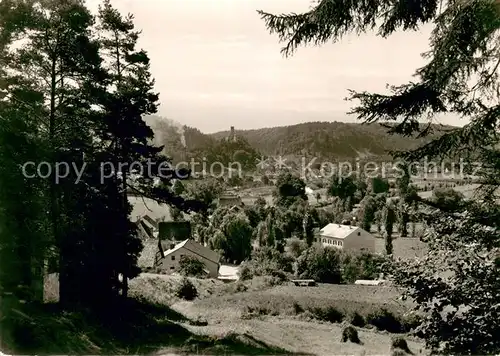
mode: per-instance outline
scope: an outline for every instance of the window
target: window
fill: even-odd
[[[357,235],[360,236],[360,232],[358,232]]]
[[[175,259],[175,255],[173,255],[172,257],[171,255],[171,260],[174,261]]]
[[[339,241],[340,246],[343,246],[343,242],[341,241]]]
[[[171,266],[170,269],[173,270],[174,268],[174,266]]]
[[[181,254],[180,256],[180,260],[181,259],[185,256]]]

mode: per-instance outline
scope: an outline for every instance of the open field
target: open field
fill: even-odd
[[[204,315],[211,314],[215,318],[224,318],[227,313],[241,316],[242,308],[249,306],[255,308],[266,308],[282,315],[290,313],[295,302],[300,304],[304,309],[331,305],[345,313],[350,313],[356,311],[363,316],[374,310],[381,308],[385,308],[394,313],[404,313],[409,306],[403,304],[398,300],[400,293],[396,288],[388,286],[337,285],[320,284],[316,287],[299,287],[291,285],[278,286],[258,291],[250,291],[202,299],[193,305],[194,309],[201,308]]]
[[[362,345],[340,342],[342,325],[337,323],[320,322],[297,314],[295,308],[309,309],[334,307],[347,315],[355,311],[364,316],[382,307],[396,314],[404,313],[410,306],[398,301],[399,291],[391,287],[346,285],[320,285],[316,287],[278,286],[258,291],[244,292],[208,298],[190,302],[182,301],[172,305],[172,309],[192,319],[202,318],[207,321],[207,326],[191,328],[192,332],[208,333],[214,335],[224,335],[231,331],[247,335],[271,345],[299,354],[306,353],[317,355],[372,355],[389,354],[391,337],[389,333],[363,328],[359,329]],[[423,349],[422,343],[410,338],[409,343],[411,349],[416,353],[420,353]],[[245,316],[248,310],[259,310],[261,315],[249,318]]]
[[[417,238],[405,238],[397,237],[397,234],[395,234],[396,238],[393,239],[393,252],[394,256],[404,259],[420,258],[424,256],[427,250],[427,244],[421,241]],[[375,251],[378,253],[385,253],[385,240],[382,238],[375,238]]]
[[[258,187],[243,189],[240,191],[238,193],[242,200],[245,205],[253,205],[257,198],[261,197],[266,200],[267,204],[272,205],[272,193],[274,190],[274,186],[261,186],[263,187]]]
[[[469,184],[471,185],[457,186],[453,188],[454,190],[462,193],[466,199],[469,199],[473,197],[475,191],[479,186],[479,184]],[[420,192],[418,193],[421,198],[430,198],[432,195],[432,191],[426,191],[424,192]]]
[[[126,317],[123,322],[135,326],[131,335],[110,345],[103,345],[97,329],[88,321],[83,320],[78,323],[87,323],[81,331],[69,321],[57,326],[58,333],[67,329],[66,334],[79,335],[86,339],[80,343],[72,339],[71,343],[54,343],[52,353],[59,354],[79,352],[88,354],[107,353],[131,354],[144,353],[161,355],[170,354],[228,354],[251,355],[277,354],[338,355],[376,355],[389,354],[392,333],[376,330],[369,325],[358,329],[362,344],[340,343],[343,324],[338,319],[332,320],[331,312],[340,313],[342,320],[356,312],[367,322],[371,314],[386,310],[399,318],[412,306],[399,300],[400,292],[397,288],[388,286],[336,285],[321,284],[316,287],[297,287],[293,285],[275,285],[271,277],[258,277],[250,281],[225,283],[219,280],[189,278],[198,291],[198,297],[192,302],[183,300],[176,296],[176,291],[183,277],[174,275],[163,275],[144,273],[130,281],[129,295],[140,304],[141,315]],[[405,336],[414,354],[425,353],[421,341]],[[396,252],[398,244],[409,245],[417,239],[395,239]],[[104,327],[112,339],[120,331]],[[119,327],[115,322],[113,328]]]

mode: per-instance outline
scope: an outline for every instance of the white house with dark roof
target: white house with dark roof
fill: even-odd
[[[212,278],[218,278],[220,265],[220,255],[216,252],[202,245],[191,239],[187,239],[177,244],[173,244],[166,241],[161,241],[159,248],[159,252],[154,263],[155,267],[166,273],[172,273],[177,271],[179,267],[179,261],[184,256],[190,256],[196,258],[205,265],[207,274]]]
[[[328,246],[351,251],[359,251],[364,250],[368,252],[375,252],[375,237],[371,234],[358,226],[345,225],[330,223],[320,230],[316,238],[316,242],[323,246]]]

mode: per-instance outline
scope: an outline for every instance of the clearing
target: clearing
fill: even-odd
[[[407,311],[410,305],[398,300],[400,293],[397,288],[386,286],[333,285],[320,284],[316,287],[298,287],[291,285],[272,286],[261,279],[259,284],[256,280],[245,282],[246,287],[242,288],[243,282],[223,283],[219,281],[190,279],[201,294],[194,302],[181,300],[172,295],[173,286],[178,283],[179,277],[144,274],[131,282],[131,292],[149,301],[166,303],[174,311],[188,320],[204,321],[196,323],[179,321],[181,325],[194,335],[222,339],[236,335],[247,344],[252,344],[258,354],[263,354],[265,350],[280,350],[288,354],[329,355],[374,355],[389,354],[392,334],[368,328],[358,328],[362,345],[341,342],[342,324],[319,321],[308,316],[308,310],[332,307],[347,315],[355,311],[363,316],[382,308],[399,315]],[[406,336],[411,350],[416,353],[425,352],[422,343],[416,339]],[[158,355],[180,351],[167,347],[159,350]],[[242,350],[240,354],[251,354]],[[199,351],[206,354],[206,350]]]

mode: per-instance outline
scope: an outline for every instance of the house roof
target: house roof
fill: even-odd
[[[161,221],[173,221],[170,210],[169,206],[165,204],[161,204],[156,201],[152,199],[139,196],[133,196],[129,195],[128,200],[132,206],[133,209],[130,215],[131,222],[137,222],[142,218],[146,217],[154,221],[160,220]],[[190,220],[190,215],[183,213],[183,217],[186,221]]]
[[[138,258],[137,265],[142,268],[154,267],[155,258],[158,251],[158,239],[149,239],[143,242],[143,248]]]
[[[142,218],[147,215],[154,220],[164,220],[171,221],[172,219],[168,205],[160,204],[154,200],[149,198],[139,197],[133,196],[129,196],[128,199],[131,204],[133,209],[130,217],[132,222],[136,222]]]
[[[149,216],[146,216],[142,217],[139,221],[143,223],[144,225],[150,229],[154,230],[155,229],[156,229],[155,225],[153,225],[149,219],[146,218]]]
[[[319,233],[320,235],[335,238],[343,239],[352,234],[359,231],[365,231],[359,227],[347,225],[345,225],[330,223],[321,229]]]
[[[150,238],[154,237],[151,230],[148,231],[142,223],[143,220],[141,220],[137,222],[137,226],[139,230],[139,236],[141,236],[142,234],[143,237]]]
[[[164,251],[164,256],[167,256],[183,248],[188,250],[196,255],[200,256],[215,263],[218,263],[220,259],[220,255],[216,252],[190,239],[187,239],[177,244],[171,249]]]

